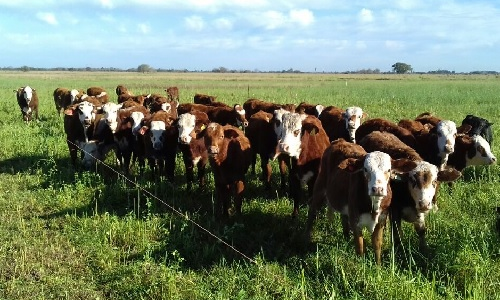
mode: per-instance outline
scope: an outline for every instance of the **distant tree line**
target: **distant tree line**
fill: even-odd
[[[88,72],[137,72],[141,73],[162,72],[172,72],[179,73],[196,72],[205,73],[209,72],[216,73],[308,73],[291,68],[285,70],[265,71],[261,71],[257,69],[252,70],[244,69],[230,69],[222,66],[214,68],[211,70],[199,70],[154,68],[147,64],[142,64],[137,67],[125,69],[112,67],[101,67],[97,68],[93,67],[60,67],[42,68],[26,66],[26,65],[19,67],[0,67],[0,71],[21,71],[25,72],[34,71],[72,71],[79,72],[83,71]],[[399,62],[392,65],[392,71],[384,72],[377,68],[373,69],[369,68],[352,71],[334,72],[321,72],[319,73],[336,74],[394,74],[392,73],[402,74],[411,72],[417,74],[442,74],[447,75],[460,74],[483,75],[500,75],[500,72],[494,71],[477,71],[457,73],[454,71],[444,70],[440,69],[426,72],[414,72],[411,65]]]

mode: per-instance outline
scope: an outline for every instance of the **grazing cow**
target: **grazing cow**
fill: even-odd
[[[393,235],[395,243],[398,247],[401,243],[401,219],[412,223],[419,237],[419,247],[424,250],[426,246],[425,236],[426,232],[425,219],[426,215],[432,210],[437,208],[437,194],[440,182],[451,182],[459,178],[461,173],[453,168],[449,168],[439,171],[436,166],[422,160],[420,156],[415,150],[404,143],[392,133],[386,132],[374,131],[359,140],[359,145],[369,152],[376,151],[381,151],[390,155],[391,159],[398,159],[403,158],[408,159],[417,163],[416,168],[405,174],[403,174],[390,182],[393,193],[390,209],[391,213],[391,221],[393,225]]]
[[[462,122],[462,125],[466,124],[471,126],[471,128],[469,132],[468,133],[469,136],[479,135],[483,137],[490,145],[492,145],[493,139],[493,135],[491,127],[494,123],[491,123],[487,120],[483,118],[472,115],[470,115],[470,114],[466,116]]]
[[[215,101],[216,101],[217,96],[213,96],[202,94],[197,93],[194,97],[194,103],[197,104],[209,104]]]
[[[65,88],[58,88],[54,90],[53,95],[54,100],[56,108],[59,114],[63,112],[65,108],[74,103],[83,96],[84,92],[83,90],[79,90],[75,89],[69,90]]]
[[[405,173],[415,168],[416,163],[406,159],[392,160],[388,154],[378,151],[367,153],[361,146],[338,139],[331,144],[324,152],[321,161],[320,173],[314,187],[313,195],[309,204],[309,209],[307,225],[307,235],[310,239],[313,224],[319,210],[326,202],[329,209],[342,213],[342,223],[344,235],[348,236],[350,230],[353,230],[356,252],[362,256],[364,252],[364,243],[362,229],[366,226],[372,234],[372,243],[377,264],[381,264],[381,249],[383,237],[383,231],[389,211],[392,195],[389,179],[395,173]]]
[[[159,111],[152,114],[150,117],[143,120],[143,126],[139,129],[139,133],[143,136],[145,156],[147,158],[154,177],[156,172],[156,170],[161,177],[165,175],[168,181],[174,182],[175,161],[177,146],[178,134],[178,130],[174,123],[176,118],[164,111]]]
[[[396,124],[388,120],[380,118],[376,118],[365,121],[363,124],[362,123],[356,131],[355,137],[357,142],[370,133],[374,131],[388,132],[393,134],[399,138],[403,142],[410,147],[415,149],[417,145],[417,141],[411,131]]]
[[[126,95],[133,96],[133,94],[123,85],[118,85],[115,90],[117,96]]]
[[[265,112],[274,114],[274,111],[282,108],[290,112],[294,112],[296,108],[295,104],[277,104],[257,99],[252,98],[247,100],[243,104],[243,108],[246,114],[246,118],[248,119],[254,114],[261,110]]]
[[[204,141],[204,130],[210,122],[205,112],[193,111],[190,113],[184,113],[179,116],[177,123],[179,134],[179,148],[183,155],[183,159],[186,171],[187,187],[188,191],[192,188],[192,184],[194,180],[194,166],[197,166],[199,187],[202,188],[205,184],[205,168],[208,161],[208,155]]]
[[[245,187],[245,175],[251,162],[251,154],[250,143],[248,139],[241,130],[236,127],[229,125],[223,126],[217,123],[211,122],[205,130],[204,142],[209,156],[209,161],[214,175],[216,199],[216,216],[228,217],[230,214],[230,201],[232,193],[235,208],[233,212],[237,215],[241,214],[242,201],[242,197]]]
[[[278,131],[278,143],[276,150],[275,159],[278,155],[285,154],[291,158],[291,167],[289,173],[289,181],[290,195],[294,202],[294,206],[292,216],[297,217],[301,198],[301,188],[303,184],[307,184],[309,192],[311,195],[317,175],[321,157],[324,151],[329,146],[329,140],[318,118],[313,116],[296,113],[285,113],[282,118]]]
[[[73,104],[64,110],[64,130],[66,134],[66,138],[70,154],[71,161],[74,167],[76,165],[77,153],[81,142],[88,142],[92,137],[90,132],[88,132],[89,127],[91,126],[95,119],[96,109],[92,103],[83,100],[82,102]]]
[[[101,104],[106,104],[109,100],[109,95],[104,88],[100,87],[89,87],[87,90],[87,95],[89,96],[93,96],[101,102]]]
[[[461,134],[457,136],[454,151],[448,158],[447,165],[455,168],[460,171],[469,166],[480,165],[491,165],[496,163],[497,159],[491,151],[490,144],[482,136],[478,135],[469,136]]]
[[[167,97],[169,100],[170,101],[175,101],[179,102],[179,91],[177,87],[175,86],[171,86],[173,87],[169,87],[164,91],[167,93]]]
[[[34,112],[36,121],[39,118],[38,113],[38,109],[39,103],[37,94],[35,89],[34,89],[29,86],[25,86],[13,91],[16,93],[17,102],[21,110],[22,116],[24,121],[27,122],[31,121],[33,112]]]
[[[245,130],[245,134],[250,141],[252,152],[252,161],[251,168],[252,174],[255,174],[255,168],[257,155],[259,155],[262,172],[262,180],[264,183],[266,191],[271,191],[271,177],[272,169],[269,160],[273,157],[277,144],[277,138],[272,124],[273,115],[263,111],[258,111],[250,117],[248,124]]]
[[[319,104],[316,105],[307,103],[306,102],[302,102],[296,107],[295,112],[302,114],[306,114],[316,116],[314,117],[319,117],[319,116],[324,109],[325,108],[323,105]]]

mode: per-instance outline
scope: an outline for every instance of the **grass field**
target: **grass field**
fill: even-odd
[[[294,74],[132,73],[65,72],[0,72],[0,295],[0,299],[500,299],[500,240],[495,228],[496,217],[495,208],[500,205],[500,166],[468,168],[452,188],[442,185],[439,196],[439,210],[428,217],[428,234],[429,252],[419,253],[417,237],[410,225],[404,224],[404,253],[394,253],[386,228],[381,267],[376,265],[370,246],[365,257],[356,256],[352,241],[343,238],[338,214],[329,222],[323,212],[315,225],[313,244],[305,245],[302,240],[307,212],[305,206],[297,219],[291,219],[292,201],[280,193],[270,199],[265,196],[258,178],[249,175],[242,217],[224,225],[213,217],[213,178],[208,175],[209,189],[187,193],[180,156],[177,161],[176,186],[132,176],[130,181],[104,166],[96,172],[75,172],[70,163],[62,122],[55,109],[52,93],[56,87],[81,88],[100,85],[114,95],[115,86],[122,83],[135,93],[163,93],[164,87],[179,86],[181,102],[190,102],[196,92],[219,96],[218,100],[231,104],[242,103],[250,96],[284,104],[304,101],[342,107],[361,106],[371,118],[380,117],[396,121],[428,111],[459,124],[467,114],[475,114],[493,122],[494,136],[499,138],[500,110],[500,78],[493,76],[367,75]],[[13,90],[25,85],[36,88],[40,101],[40,122],[23,123]],[[106,161],[111,167],[116,168],[111,155]],[[498,142],[494,141],[493,152],[498,156]]]

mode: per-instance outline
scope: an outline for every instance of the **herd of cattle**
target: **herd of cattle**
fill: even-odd
[[[116,87],[117,103],[111,102],[108,94],[103,88],[91,87],[86,91],[57,88],[53,95],[57,111],[64,114],[64,128],[72,163],[77,166],[78,153],[81,153],[81,165],[91,167],[113,150],[124,173],[129,175],[131,161],[137,161],[140,174],[144,173],[146,160],[152,172],[173,182],[177,152],[182,153],[188,190],[195,183],[193,167],[197,167],[197,184],[202,188],[205,184],[205,169],[208,163],[214,176],[217,210],[217,216],[228,217],[231,211],[231,196],[234,202],[234,213],[241,214],[242,198],[245,187],[245,176],[249,168],[255,174],[256,155],[260,156],[264,188],[270,192],[272,184],[270,160],[278,160],[282,189],[287,189],[293,201],[293,216],[297,215],[302,201],[302,186],[307,186],[309,198],[307,235],[310,239],[317,212],[324,206],[341,214],[344,235],[354,234],[356,252],[362,255],[364,251],[362,228],[370,229],[377,263],[381,262],[382,234],[388,215],[392,221],[395,244],[401,243],[400,230],[402,220],[412,223],[419,237],[420,246],[425,248],[425,217],[430,211],[437,208],[436,198],[440,182],[451,182],[459,178],[464,167],[475,165],[490,165],[496,163],[496,158],[491,151],[492,136],[491,123],[480,117],[467,115],[459,128],[453,121],[442,119],[428,113],[394,123],[377,117],[366,120],[366,113],[359,107],[342,108],[304,103],[295,104],[279,104],[251,98],[240,105],[229,106],[216,100],[214,96],[195,94],[193,103],[179,103],[179,93],[176,87],[165,89],[166,95],[152,94],[135,96],[122,85]],[[31,120],[33,112],[38,119],[38,100],[35,89],[27,86],[15,91],[25,121]]]

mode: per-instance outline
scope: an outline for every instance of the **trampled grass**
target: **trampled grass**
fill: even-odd
[[[382,267],[376,267],[370,245],[364,258],[356,257],[352,240],[343,239],[338,214],[330,222],[322,212],[314,228],[314,245],[305,245],[302,240],[307,212],[305,206],[297,219],[291,219],[292,203],[282,192],[266,196],[258,178],[249,174],[243,216],[223,225],[213,217],[213,178],[208,174],[209,188],[187,193],[180,156],[177,161],[176,186],[135,176],[130,178],[137,186],[104,167],[95,172],[74,171],[70,164],[61,118],[57,115],[51,94],[56,87],[81,88],[101,85],[114,95],[115,86],[122,83],[135,93],[163,93],[164,88],[174,85],[179,86],[182,102],[191,102],[195,92],[217,95],[218,99],[229,104],[243,103],[249,96],[284,103],[305,101],[343,107],[354,105],[363,107],[370,117],[381,117],[396,121],[428,111],[459,123],[469,112],[494,122],[494,135],[498,138],[500,79],[493,76],[361,75],[303,74],[122,73],[68,72],[0,72],[0,233],[0,298],[9,299],[497,299],[500,284],[499,237],[495,229],[496,215],[494,210],[500,203],[500,170],[498,166],[469,168],[452,187],[442,186],[439,196],[439,210],[428,217],[428,240],[431,251],[422,254],[418,249],[416,234],[411,226],[404,224],[404,251],[394,254],[389,237],[390,225],[386,229]],[[41,121],[24,124],[12,90],[27,84],[37,89],[40,100]],[[105,162],[116,169],[112,153]],[[492,150],[498,155],[498,144],[495,140]]]

